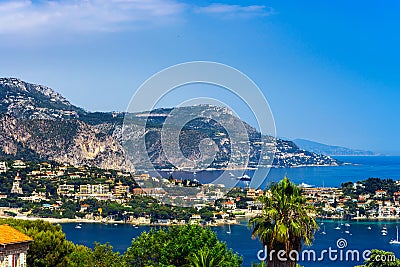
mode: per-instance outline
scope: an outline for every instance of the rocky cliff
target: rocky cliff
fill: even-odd
[[[89,164],[103,168],[124,169],[133,169],[141,164],[139,157],[131,163],[125,161],[121,139],[121,131],[124,113],[114,113],[88,112],[83,109],[73,105],[59,94],[47,87],[28,83],[12,78],[0,78],[0,158],[34,160],[43,159],[69,163],[75,165]],[[224,167],[231,157],[229,143],[223,133],[224,129],[216,122],[204,119],[197,119],[185,126],[182,130],[180,142],[180,146],[184,155],[190,158],[199,153],[198,148],[199,142],[195,141],[204,138],[211,138],[217,145],[217,155],[212,166],[216,168]],[[281,167],[287,167],[303,165],[339,165],[337,161],[329,157],[299,149],[293,142],[276,139],[270,141],[276,141],[277,148],[274,166]],[[165,156],[161,145],[160,130],[166,116],[170,113],[172,109],[161,109],[152,112],[162,115],[152,117],[148,123],[145,132],[147,152],[156,168],[168,168],[173,167]],[[250,166],[258,161],[259,153],[257,147],[260,137],[256,130],[244,123],[250,138]],[[130,127],[132,138],[136,138],[141,135],[134,121]],[[230,116],[230,112],[222,108],[209,106],[222,116]],[[200,107],[184,107],[176,114],[190,113]],[[235,124],[235,119],[225,117],[228,123]],[[140,124],[141,114],[133,114]]]

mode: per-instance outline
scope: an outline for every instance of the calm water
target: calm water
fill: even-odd
[[[372,177],[387,178],[391,178],[395,180],[400,180],[400,156],[369,156],[365,157],[349,156],[344,157],[334,157],[344,162],[351,163],[354,165],[350,165],[327,167],[310,167],[288,168],[272,168],[269,173],[262,187],[263,187],[272,181],[279,181],[286,175],[294,182],[297,184],[303,183],[302,182],[316,186],[340,186],[342,182],[353,181],[353,182]],[[197,173],[196,179],[207,182],[212,181],[221,174],[221,171],[202,171]],[[192,179],[194,174],[186,172],[174,172],[173,177],[182,179],[187,178]],[[168,177],[171,173],[167,172],[160,172],[159,174],[164,177]],[[237,176],[241,176],[241,172],[231,171]],[[254,171],[247,171],[246,173],[251,177]]]
[[[400,157],[339,157],[343,161],[360,165],[333,167],[310,167],[286,169],[272,169],[268,177],[268,181],[278,181],[286,174],[292,180],[297,183],[303,182],[318,186],[340,186],[341,182],[362,180],[371,177],[400,179]],[[313,245],[310,249],[314,249],[318,254],[325,249],[337,249],[336,241],[340,238],[346,239],[348,246],[342,249],[344,253],[348,250],[357,249],[361,252],[367,249],[377,248],[395,252],[400,258],[400,246],[388,244],[390,240],[396,238],[396,228],[397,222],[351,222],[349,227],[333,221],[325,221],[316,235]],[[110,242],[114,249],[122,253],[130,246],[132,238],[136,237],[143,231],[148,231],[151,227],[143,227],[135,228],[129,225],[83,224],[81,229],[75,229],[75,224],[62,224],[63,228],[69,240],[92,247],[95,241],[102,243]],[[226,242],[229,247],[243,256],[244,262],[243,266],[251,266],[251,262],[257,262],[257,252],[262,248],[258,240],[251,239],[251,233],[246,222],[231,227],[231,234],[227,234],[227,226],[213,227],[219,239]],[[333,262],[325,259],[325,262],[302,262],[303,266],[338,266],[352,266],[362,263],[341,261]],[[388,232],[387,236],[381,236],[381,227],[387,227]],[[342,230],[334,230],[338,225]],[[206,171],[198,175],[207,175]],[[325,229],[326,235],[320,233]],[[350,233],[345,233],[346,229]]]
[[[351,222],[349,227],[333,221],[325,221],[318,232],[316,233],[314,242],[312,246],[305,248],[315,250],[318,258],[322,250],[331,248],[338,249],[337,244],[337,240],[341,238],[345,239],[347,243],[347,247],[343,248],[344,254],[348,250],[352,250],[356,249],[360,251],[360,259],[364,250],[377,249],[381,249],[394,252],[400,258],[400,245],[390,245],[389,241],[396,238],[396,228],[397,222]],[[143,231],[147,231],[151,228],[146,226],[135,228],[130,225],[117,225],[119,226],[100,224],[82,224],[82,229],[75,229],[76,224],[62,224],[63,230],[70,241],[92,247],[95,241],[102,243],[110,242],[114,249],[122,253],[130,246],[132,238],[137,237]],[[262,248],[258,240],[251,239],[251,233],[245,221],[240,224],[231,226],[231,234],[227,234],[228,226],[213,227],[212,229],[217,233],[219,240],[225,241],[229,247],[243,256],[244,261],[243,266],[251,266],[251,262],[257,262],[257,254]],[[327,254],[324,262],[303,262],[302,266],[337,266],[338,262],[342,266],[354,266],[362,263],[362,261],[329,261]],[[382,227],[386,227],[388,232],[387,236],[382,236],[381,231]],[[326,235],[320,234],[325,229]],[[334,229],[339,225],[341,230]],[[369,225],[372,229],[367,229]],[[346,229],[350,233],[345,233]]]

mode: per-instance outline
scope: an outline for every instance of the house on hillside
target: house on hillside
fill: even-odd
[[[6,162],[0,162],[0,173],[6,173],[8,169],[7,166]]]
[[[8,225],[0,225],[0,267],[27,267],[26,261],[29,244],[33,239]]]

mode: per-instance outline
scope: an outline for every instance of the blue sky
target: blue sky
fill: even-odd
[[[396,1],[290,1],[192,1],[166,0],[126,0],[0,1],[0,76],[21,78],[26,81],[47,85],[58,91],[74,104],[90,110],[110,111],[115,110],[125,110],[134,91],[151,75],[174,64],[196,60],[206,60],[220,62],[234,67],[248,75],[263,91],[274,114],[278,136],[309,139],[325,143],[372,150],[385,153],[400,154],[399,132],[400,98],[400,15],[400,2]]]

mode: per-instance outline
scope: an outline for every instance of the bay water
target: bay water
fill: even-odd
[[[393,245],[388,242],[396,237],[396,227],[400,222],[394,221],[389,222],[381,221],[353,221],[349,222],[339,221],[319,221],[320,229],[316,234],[312,247],[305,246],[304,249],[313,250],[316,254],[316,260],[308,260],[299,262],[304,266],[353,266],[363,263],[362,253],[367,250],[374,249],[381,249],[394,252],[400,258],[400,245]],[[305,183],[316,186],[340,186],[342,182],[363,180],[371,177],[390,178],[400,181],[400,157],[378,156],[370,156],[366,157],[338,157],[338,159],[353,164],[334,167],[305,167],[281,169],[271,169],[267,181],[278,181],[286,175],[295,183]],[[132,238],[139,236],[144,231],[149,231],[151,227],[143,226],[136,228],[130,225],[96,224],[83,223],[81,229],[75,229],[76,224],[68,223],[61,225],[68,239],[76,243],[93,247],[95,242],[104,243],[109,242],[115,250],[122,253],[130,246]],[[232,249],[243,257],[243,267],[250,266],[255,262],[259,262],[258,255],[263,257],[262,246],[258,239],[251,239],[251,231],[247,225],[247,221],[243,220],[240,224],[231,226],[231,233],[227,234],[228,226],[212,227],[219,239],[227,243],[228,247]],[[348,251],[358,250],[359,261],[354,255],[354,259]],[[334,251],[331,255],[321,254],[323,250],[329,250],[329,248]],[[381,230],[387,228],[387,235],[383,236]],[[207,172],[201,172],[200,176],[207,176]]]

